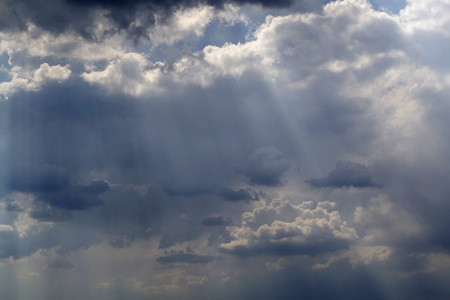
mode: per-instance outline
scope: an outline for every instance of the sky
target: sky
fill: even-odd
[[[0,298],[45,300],[114,299],[450,299],[450,139],[448,134],[450,126],[450,0],[335,0],[192,0],[159,1],[155,0],[0,0],[0,259]]]

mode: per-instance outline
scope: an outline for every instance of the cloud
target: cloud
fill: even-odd
[[[72,269],[75,267],[73,263],[69,260],[65,258],[58,258],[57,260],[50,264],[46,265],[48,268],[55,269]]]
[[[225,218],[221,216],[216,216],[218,217],[207,217],[202,220],[201,224],[207,226],[227,226],[232,225],[232,223],[231,219],[227,218],[226,220]]]
[[[30,217],[41,222],[62,222],[73,218],[72,212],[66,210],[62,210],[51,206],[51,205],[43,203],[36,203],[32,209],[29,214]]]
[[[136,297],[201,299],[286,298],[354,299],[367,298],[448,298],[448,277],[449,177],[448,106],[449,81],[446,53],[448,7],[444,1],[429,2],[412,1],[397,15],[373,10],[369,2],[360,0],[331,1],[319,10],[299,13],[326,1],[296,1],[288,9],[266,5],[212,2],[213,6],[132,1],[126,8],[123,3],[43,1],[27,1],[0,3],[0,22],[4,25],[0,38],[2,92],[10,100],[0,102],[0,221],[0,258],[20,261],[16,263],[0,263],[0,276],[9,279],[0,283],[0,298],[17,298],[17,282],[21,283],[20,295],[49,299]],[[63,272],[41,267],[48,263],[58,265],[58,257],[69,257],[77,272]],[[32,284],[51,289],[36,289],[20,276],[38,272]],[[335,168],[318,176],[318,170],[326,170],[337,161]],[[429,12],[430,5],[440,9]]]
[[[199,255],[191,253],[186,253],[182,252],[180,253],[170,254],[165,256],[161,256],[157,258],[158,262],[163,264],[178,263],[200,264],[205,264],[213,261],[216,258],[213,256],[203,255]]]
[[[379,185],[373,182],[373,181],[366,166],[361,164],[348,161],[338,161],[335,166],[335,169],[329,173],[323,178],[307,180],[306,182],[310,184],[315,187],[331,187],[335,188],[346,187],[350,187],[350,186],[358,188],[371,187],[379,187]]]
[[[97,195],[101,194],[111,189],[107,182],[99,180],[96,180],[91,182],[90,181],[89,185],[85,186],[82,185],[74,187],[82,193],[86,194]]]
[[[349,243],[359,238],[354,229],[348,226],[346,222],[342,220],[339,212],[333,209],[335,203],[329,202],[320,202],[316,204],[312,202],[304,202],[294,206],[287,200],[275,199],[269,205],[255,208],[252,212],[243,213],[243,221],[241,226],[233,226],[227,227],[232,241],[220,245],[221,252],[243,256],[266,255],[315,255],[348,247]]]
[[[32,70],[18,66],[15,66],[10,69],[9,74],[12,80],[8,81],[0,82],[0,97],[7,99],[20,90],[31,91],[36,91],[49,82],[61,82],[67,80],[71,74],[70,65],[63,66],[59,65],[50,66],[48,63],[42,63],[38,69]]]
[[[250,184],[260,185],[275,186],[281,184],[281,177],[288,168],[289,166],[289,162],[277,148],[272,146],[268,147],[257,148],[249,157],[247,163],[242,167],[238,169],[238,173],[243,174]]]
[[[14,191],[31,192],[57,192],[67,187],[69,183],[69,177],[68,179],[67,169],[56,165],[27,162],[23,162],[10,166],[10,173],[8,177],[9,181],[9,188]]]
[[[100,181],[94,181],[86,186],[74,186],[76,187],[67,186],[64,190],[56,191],[41,191],[37,195],[36,202],[40,202],[50,204],[52,207],[70,210],[86,210],[104,204],[104,200],[100,199],[98,196],[109,190],[109,186],[106,182]]]
[[[9,212],[22,212],[24,209],[22,205],[16,201],[12,201],[14,202],[7,203],[5,209]]]
[[[5,232],[10,232],[15,230],[9,225],[0,224],[0,231]]]
[[[254,201],[258,200],[258,194],[250,189],[244,189],[234,190],[230,188],[211,185],[199,183],[195,184],[191,184],[169,183],[167,182],[163,184],[165,192],[172,196],[183,196],[187,197],[201,195],[212,195],[217,196],[222,198],[226,201],[235,202],[246,201],[244,202]]]
[[[78,1],[66,0],[48,1],[26,0],[15,1],[7,0],[2,6],[0,12],[1,19],[0,30],[7,31],[18,31],[24,29],[28,23],[33,23],[46,30],[57,33],[74,31],[87,39],[94,39],[99,38],[95,31],[96,13],[103,12],[108,22],[114,24],[114,31],[126,30],[132,39],[147,38],[146,29],[158,23],[166,23],[177,10],[194,8],[205,4],[222,10],[226,1],[189,1],[181,0],[166,2],[152,0],[148,1],[139,0],[133,1]],[[246,0],[231,1],[238,5],[249,3],[269,7],[288,7],[292,1]],[[100,38],[108,35],[108,30],[103,31]]]

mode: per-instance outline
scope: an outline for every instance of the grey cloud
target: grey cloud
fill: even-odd
[[[11,201],[13,202],[7,203],[5,207],[6,211],[11,212],[22,212],[24,209],[25,208],[16,201]]]
[[[158,257],[157,260],[158,262],[163,264],[178,263],[200,264],[203,264],[211,262],[216,258],[214,256],[204,255],[199,255],[192,253],[186,253],[182,251],[182,252],[167,255]]]
[[[115,240],[110,242],[110,245],[114,248],[119,248],[119,249],[124,247],[126,244],[123,240],[119,238],[120,239]]]
[[[27,163],[18,163],[10,166],[10,173],[8,177],[9,181],[9,188],[12,190],[26,192],[55,192],[65,188],[69,184],[69,180],[67,171],[64,167],[43,163],[35,163],[29,162]]]
[[[249,189],[244,189],[234,190],[226,188],[222,188],[217,191],[217,194],[221,196],[227,201],[233,202],[246,201],[246,202],[251,201],[255,201],[259,200],[258,196],[256,193]]]
[[[225,219],[225,218],[221,216],[216,216],[218,217],[207,217],[202,220],[202,225],[209,226],[227,226],[232,224],[232,222],[230,218]]]
[[[223,198],[223,200],[232,202],[249,201],[254,201],[258,200],[258,194],[250,189],[244,189],[234,190],[230,188],[210,185],[201,183],[192,184],[166,183],[162,184],[165,192],[172,196],[182,196],[186,197],[202,195],[208,195],[217,196]]]
[[[92,181],[89,185],[85,186],[81,185],[73,187],[70,187],[63,191],[55,193],[42,193],[38,194],[37,201],[41,201],[50,204],[55,207],[71,210],[84,210],[92,208],[96,206],[103,205],[105,200],[98,198],[99,195],[104,193],[109,190],[109,186],[106,182],[102,181]]]
[[[281,178],[284,173],[289,167],[289,162],[279,150],[273,146],[263,147],[257,149],[249,156],[248,161],[242,168],[238,168],[237,172],[245,176],[251,184],[272,186],[281,185]]]
[[[104,204],[104,200],[97,197],[93,197],[88,195],[78,194],[76,192],[66,191],[62,193],[42,195],[38,195],[37,201],[41,201],[50,204],[54,207],[70,210],[86,210],[94,207],[99,206]]]
[[[301,243],[289,241],[285,242],[263,242],[251,247],[241,246],[232,247],[232,249],[221,247],[218,250],[224,253],[236,255],[241,257],[245,257],[263,255],[286,256],[305,255],[314,256],[347,248],[351,243],[345,240],[333,238],[329,238],[325,241],[321,240],[315,241],[314,240]]]
[[[367,167],[361,164],[348,161],[338,161],[335,166],[335,169],[329,173],[323,178],[307,180],[306,182],[316,187],[331,187],[336,188],[343,187],[347,187],[351,186],[359,188],[370,187],[378,187],[380,186],[373,181],[367,168]]]
[[[72,219],[73,217],[72,213],[69,211],[56,208],[44,203],[35,203],[29,215],[32,218],[42,222],[60,222]]]
[[[58,258],[57,260],[52,263],[47,265],[48,268],[55,269],[72,269],[75,267],[73,263],[69,260],[66,258]]]
[[[77,186],[76,189],[79,189],[81,193],[87,194],[91,194],[96,195],[101,194],[109,190],[110,190],[109,184],[103,181],[97,180],[95,181],[93,181],[86,186]]]

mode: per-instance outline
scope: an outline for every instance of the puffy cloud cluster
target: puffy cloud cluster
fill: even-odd
[[[48,63],[42,63],[38,69],[31,70],[17,66],[13,67],[9,70],[10,81],[0,82],[0,94],[2,98],[6,99],[20,90],[29,91],[36,91],[49,82],[55,81],[60,82],[67,80],[71,74],[70,65],[63,66],[59,65],[50,66]]]
[[[275,199],[267,206],[257,207],[251,212],[243,213],[243,221],[240,227],[236,226],[228,227],[232,242],[222,244],[220,249],[224,252],[243,256],[264,254],[269,255],[316,255],[323,252],[328,252],[347,247],[349,242],[358,238],[354,229],[348,226],[346,222],[342,220],[338,211],[333,210],[335,203],[331,202],[323,202],[315,203],[309,201],[294,205],[287,200]]]

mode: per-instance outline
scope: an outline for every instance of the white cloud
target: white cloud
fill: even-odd
[[[449,29],[450,27],[450,19],[448,16],[448,11],[450,11],[450,1],[446,0],[407,0],[408,3],[404,9],[400,11],[400,17],[408,31],[412,32],[417,30],[430,31],[438,31],[448,36],[450,33]]]
[[[367,265],[376,262],[380,262],[388,260],[392,254],[393,250],[387,246],[352,246],[347,250],[343,250],[338,253],[332,255],[328,257],[326,262],[322,264],[317,264],[313,265],[312,269],[315,270],[326,269],[336,262],[345,259],[349,261],[353,267],[360,265]]]
[[[298,251],[298,254],[307,254],[310,247],[314,247],[318,251],[326,251],[330,244],[339,241],[349,241],[357,239],[358,237],[354,229],[348,226],[346,222],[342,220],[338,211],[334,210],[335,203],[326,201],[324,202],[315,203],[308,201],[295,205],[288,200],[282,199],[274,199],[269,205],[258,207],[251,212],[244,213],[241,226],[229,226],[228,230],[232,239],[231,242],[222,244],[221,247],[226,252],[237,253],[240,251],[254,252],[258,254],[272,253],[279,246],[287,245],[294,247],[294,251]],[[286,254],[282,249],[278,255]]]
[[[0,82],[0,95],[7,99],[10,96],[20,90],[29,91],[37,91],[48,82],[56,81],[61,82],[67,80],[71,74],[70,65],[63,66],[59,65],[50,66],[48,63],[42,63],[38,69],[33,70],[29,68],[13,67],[9,70],[10,81]]]
[[[109,92],[120,92],[137,97],[149,91],[156,92],[159,90],[158,83],[161,79],[162,73],[161,67],[164,66],[160,63],[152,64],[142,55],[134,53],[129,53],[124,55],[119,59],[114,59],[104,71],[96,71],[86,72],[81,75],[83,79],[90,83],[97,84],[104,87]]]
[[[1,224],[0,224],[0,232],[11,232],[15,230],[9,225]]]
[[[387,195],[382,194],[378,197],[370,200],[367,207],[364,208],[361,206],[356,207],[354,214],[355,227],[358,228],[364,232],[364,237],[361,241],[367,245],[376,245],[387,241],[392,242],[398,242],[407,241],[409,237],[419,235],[423,229],[422,227],[412,214],[407,211],[409,210],[402,209],[398,204],[391,202]],[[389,227],[389,231],[385,229]]]
[[[171,19],[165,24],[157,19],[156,26],[149,30],[149,35],[152,45],[155,46],[161,44],[171,44],[184,38],[193,33],[197,36],[201,36],[203,33],[206,27],[211,21],[214,15],[213,8],[208,6],[201,6],[177,11]]]

